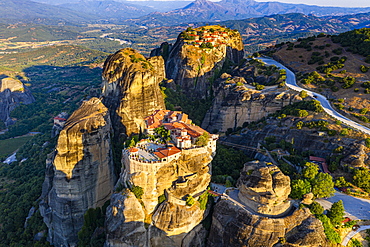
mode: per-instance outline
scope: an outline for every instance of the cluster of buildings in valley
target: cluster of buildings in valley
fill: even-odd
[[[216,142],[219,135],[211,134],[198,126],[194,125],[187,115],[179,111],[161,110],[156,110],[153,114],[145,118],[145,128],[144,133],[149,137],[141,140],[133,147],[127,148],[123,150],[123,158],[132,161],[137,161],[143,163],[154,163],[169,162],[178,159],[183,151],[186,150],[200,148],[207,148],[213,151],[212,153],[216,151]],[[168,140],[163,143],[159,140],[161,136],[158,129],[161,129]],[[199,138],[203,139],[202,144],[199,143]]]

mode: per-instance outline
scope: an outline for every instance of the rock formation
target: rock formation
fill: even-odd
[[[55,152],[48,157],[47,164],[46,178],[43,187],[42,201],[40,204],[41,213],[49,230],[48,238],[50,242],[56,246],[73,246],[78,242],[77,233],[81,228],[83,224],[83,216],[88,208],[93,208],[100,207],[110,198],[113,188],[114,179],[111,143],[111,123],[108,110],[98,98],[92,98],[81,105],[79,109],[75,111],[67,121],[59,136],[57,146]]]
[[[111,204],[107,210],[107,246],[203,246],[206,232],[200,223],[208,214],[208,210],[201,207],[199,197],[208,197],[204,194],[210,181],[209,165],[211,161],[212,150],[205,147],[183,150],[178,158],[167,162],[153,163],[133,160],[124,155],[122,163],[125,167],[118,182],[118,186],[129,184],[142,188],[143,193],[141,197],[137,198],[127,189],[113,195]],[[194,203],[186,203],[186,198],[190,196],[194,197]],[[162,197],[164,201],[158,201]]]
[[[202,124],[202,128],[212,131],[216,129],[225,132],[229,128],[235,129],[236,127],[243,126],[243,124],[259,120],[264,117],[281,109],[287,105],[300,100],[298,96],[283,88],[278,88],[277,86],[260,91],[261,90],[256,90],[254,86],[248,85],[244,77],[225,75],[224,74],[220,80],[220,85],[215,94],[211,108],[207,112]]]
[[[170,51],[166,64],[166,74],[168,79],[173,79],[176,84],[180,86],[185,93],[193,97],[197,96],[206,97],[210,92],[214,79],[217,79],[223,67],[227,67],[234,63],[237,64],[243,57],[243,45],[241,37],[238,31],[225,28],[216,25],[214,26],[207,26],[194,29],[188,29],[180,34],[176,42]]]
[[[158,84],[164,79],[165,75],[164,62],[162,57],[158,56],[147,59],[142,55],[138,53],[133,49],[125,48],[108,57],[104,65],[103,76],[103,90],[102,94],[104,103],[109,109],[111,113],[113,125],[117,133],[129,135],[132,133],[139,133],[143,128],[144,118],[150,115],[157,109],[165,109],[163,97]]]
[[[291,190],[290,185],[290,178],[284,175],[277,166],[256,161],[245,164],[237,184],[239,191],[238,197],[243,203],[247,205],[256,212],[265,215],[279,215],[284,213],[289,210],[291,206],[290,201],[287,200]]]
[[[298,129],[295,127],[297,122],[302,120],[301,118],[291,117],[287,117],[282,119],[268,118],[263,126],[257,129],[242,129],[240,135],[230,135],[222,138],[220,140],[240,145],[252,147],[256,147],[267,137],[276,136],[276,144],[283,140],[288,142],[293,143],[293,148],[300,152],[309,151],[316,156],[321,157],[328,157],[332,155],[333,150],[343,145],[344,150],[344,159],[341,163],[341,165],[345,166],[349,165],[355,167],[367,166],[370,165],[370,158],[367,150],[362,139],[358,140],[358,139],[342,137],[341,138],[331,137],[325,134],[323,135],[314,129]],[[250,155],[254,155],[251,151]]]
[[[212,247],[219,246],[235,246],[272,247],[279,243],[283,246],[329,246],[327,242],[323,227],[320,221],[313,216],[307,208],[301,209],[290,208],[290,203],[286,200],[290,191],[290,179],[281,172],[278,167],[261,162],[257,161],[246,163],[241,173],[238,183],[239,192],[238,196],[240,200],[247,207],[242,207],[229,200],[222,200],[216,204],[213,215],[212,224],[208,241],[208,246]]]
[[[212,247],[221,247],[230,246],[237,247],[241,246],[268,247],[276,246],[276,244],[281,243],[281,246],[298,246],[302,247],[321,246],[330,246],[327,242],[322,223],[311,214],[309,209],[305,208],[297,210],[292,214],[288,216],[280,218],[269,218],[250,213],[235,205],[228,200],[222,200],[216,204],[212,218],[212,224],[208,241],[207,246]]]
[[[21,103],[25,104],[29,104],[35,101],[30,91],[25,87],[21,81],[8,77],[0,80],[0,120],[5,122],[7,126],[15,122],[10,117],[10,112],[16,108]]]

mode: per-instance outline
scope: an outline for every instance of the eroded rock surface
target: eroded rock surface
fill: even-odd
[[[279,88],[276,86],[263,90],[257,90],[250,85],[245,84],[247,83],[244,77],[232,76],[229,75],[219,81],[220,85],[216,93],[211,107],[207,112],[202,124],[202,127],[210,131],[216,130],[225,132],[229,128],[233,129],[247,123],[260,120],[262,118],[281,109],[285,106],[298,101],[302,99],[284,88]]]
[[[113,164],[111,150],[111,124],[108,110],[99,99],[93,98],[88,101],[84,102],[79,109],[75,111],[67,121],[59,136],[55,153],[50,155],[47,161],[46,179],[43,185],[43,192],[42,196],[43,200],[40,205],[41,213],[49,229],[48,240],[56,246],[75,246],[78,240],[77,235],[83,224],[83,216],[88,208],[92,208],[101,207],[110,197],[112,193],[114,183]]]
[[[258,161],[253,161],[245,164],[237,184],[239,191],[238,198],[245,204],[258,213],[266,215],[279,215],[284,213],[289,210],[291,206],[290,201],[287,200],[291,190],[289,177],[284,175],[277,166]]]
[[[308,247],[315,246],[330,246],[327,242],[321,222],[312,215],[307,208],[296,210],[292,215],[281,218],[271,218],[255,215],[237,206],[232,202],[228,200],[223,200],[216,204],[213,215],[212,224],[207,245],[211,247],[236,247],[240,246],[267,247],[272,247],[279,243],[284,243],[279,246],[304,246]]]
[[[14,109],[21,104],[30,104],[35,101],[35,100],[30,91],[25,87],[21,81],[9,77],[1,79],[0,84],[0,120],[4,122],[7,126],[15,122],[10,117],[10,112]]]
[[[114,127],[117,132],[129,135],[132,133],[140,133],[144,126],[144,118],[150,115],[157,109],[165,109],[163,97],[158,84],[165,78],[164,62],[162,57],[158,56],[147,59],[142,55],[138,53],[133,49],[125,48],[108,57],[104,65],[103,76],[103,102],[110,110]]]

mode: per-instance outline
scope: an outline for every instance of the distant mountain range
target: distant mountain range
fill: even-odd
[[[231,20],[222,22],[210,23],[211,24],[219,24],[233,29],[237,29],[242,35],[244,44],[248,44],[245,48],[247,52],[251,53],[268,46],[283,42],[290,41],[303,37],[311,36],[319,33],[336,34],[352,30],[366,27],[370,27],[370,13],[363,13],[351,15],[339,16],[327,16],[319,17],[297,13],[291,13],[281,15],[281,14],[255,18],[251,18],[242,20]],[[196,25],[203,25],[206,23],[199,23]]]
[[[144,1],[140,4],[132,4],[139,2],[104,0],[81,0],[77,2],[74,0],[56,0],[65,4],[57,5],[53,5],[27,0],[0,0],[0,23],[27,21],[49,24],[61,24],[58,22],[79,24],[84,23],[121,23],[156,26],[171,25],[194,22],[210,22],[242,19],[265,16],[276,14],[296,13],[309,14],[317,16],[342,15],[370,12],[370,8],[357,8],[323,7],[310,5],[281,3],[277,2],[257,2],[253,0],[223,0],[219,2],[213,2],[205,0],[197,0],[182,8],[165,12],[154,12],[156,9],[143,5],[156,5],[158,1]],[[36,0],[39,1],[46,1],[50,2],[50,0]],[[64,3],[67,1],[72,1],[72,3]],[[173,4],[175,8],[179,4]],[[123,21],[129,18],[129,21]]]
[[[146,16],[144,16],[132,21],[143,24],[160,25],[164,25],[170,23],[175,24],[191,22],[202,22],[219,21],[243,19],[254,17],[261,17],[275,14],[298,13],[309,15],[322,16],[345,15],[370,12],[370,7],[366,8],[354,8],[332,7],[324,7],[311,5],[282,3],[278,2],[257,2],[253,0],[223,0],[219,2],[213,2],[205,0],[196,0],[183,8],[163,13],[156,12]]]

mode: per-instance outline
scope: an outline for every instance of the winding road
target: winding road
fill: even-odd
[[[369,135],[370,135],[370,129],[354,121],[347,118],[340,114],[332,108],[329,101],[322,95],[308,90],[300,87],[297,85],[296,80],[295,74],[290,70],[280,63],[272,59],[268,58],[258,58],[262,61],[268,65],[274,65],[280,68],[281,69],[285,69],[287,78],[286,79],[286,85],[291,89],[299,92],[303,90],[307,92],[309,96],[313,97],[320,102],[325,112],[336,119],[349,126],[360,131]]]
[[[347,246],[351,238],[355,236],[358,233],[365,230],[370,229],[370,226],[366,225],[368,226],[360,226],[356,231],[352,231],[347,234],[347,235],[343,240],[341,244],[343,246]]]

